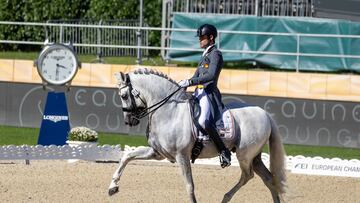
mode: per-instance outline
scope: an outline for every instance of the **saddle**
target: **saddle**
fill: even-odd
[[[199,156],[202,150],[207,144],[211,142],[211,140],[207,133],[201,126],[198,122],[198,117],[199,119],[201,109],[197,98],[191,95],[191,98],[189,99],[190,107],[190,113],[192,117],[193,122],[192,130],[192,134],[195,140],[196,140],[193,148],[191,157],[192,163],[194,163],[196,158]],[[221,111],[222,119],[222,126],[217,126],[218,133],[223,141],[231,140],[235,137],[234,134],[234,120],[233,116],[228,108],[227,109],[226,105],[222,113]]]

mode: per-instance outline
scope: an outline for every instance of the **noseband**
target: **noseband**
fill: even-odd
[[[142,107],[137,107],[136,104],[135,98],[139,98],[144,105],[146,106],[146,102],[140,97],[140,93],[138,90],[134,89],[131,83],[130,78],[128,74],[125,74],[125,86],[120,88],[119,90],[123,89],[121,88],[129,87],[130,95],[131,106],[126,108],[127,107],[122,107],[123,112],[128,112],[133,117],[138,120],[139,120],[145,117],[158,109],[162,106],[176,93],[182,88],[180,87],[170,94],[163,99],[151,106],[146,108]]]
[[[128,74],[125,74],[125,86],[119,89],[120,91],[122,88],[129,87],[130,94],[130,100],[131,104],[130,107],[124,107],[122,108],[123,112],[128,112],[132,114],[134,114],[135,117],[138,117],[135,115],[140,115],[141,113],[145,108],[140,108],[136,106],[136,103],[135,98],[139,98],[146,107],[146,103],[141,99],[140,94],[137,90],[133,88],[131,83],[130,78]]]

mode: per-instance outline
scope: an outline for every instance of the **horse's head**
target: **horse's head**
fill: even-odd
[[[171,98],[175,98],[172,96],[181,89],[175,81],[171,79],[166,75],[158,71],[144,68],[140,68],[131,73],[125,74],[121,72],[115,74],[118,81],[119,94],[121,99],[124,114],[125,124],[132,126],[139,125],[140,119],[148,115],[153,112],[167,102]]]
[[[130,80],[129,74],[125,74],[121,72],[115,74],[116,79],[117,77],[118,83],[119,93],[121,100],[122,104],[122,108],[124,115],[125,124],[131,126],[135,126],[139,124],[140,120],[139,116],[140,116],[141,112],[146,108],[146,104],[143,98],[141,98],[140,93],[139,91],[134,88]]]

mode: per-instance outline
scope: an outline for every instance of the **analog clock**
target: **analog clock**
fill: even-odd
[[[46,46],[41,52],[36,62],[38,72],[44,82],[49,84],[56,85],[63,85],[71,82],[76,74],[79,67],[79,63],[75,53],[74,53],[73,49],[68,46],[61,44],[52,44]]]

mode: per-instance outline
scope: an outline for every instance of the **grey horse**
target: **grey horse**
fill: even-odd
[[[149,120],[148,131],[148,147],[140,147],[133,151],[124,153],[120,161],[119,166],[113,175],[109,188],[109,195],[115,194],[119,189],[118,183],[123,172],[127,164],[132,160],[146,160],[153,159],[158,160],[167,159],[171,162],[177,162],[181,169],[185,182],[187,191],[191,202],[196,202],[190,159],[195,140],[194,136],[192,136],[192,120],[190,112],[190,105],[188,99],[184,98],[186,93],[184,89],[180,89],[177,83],[164,74],[154,70],[141,68],[127,74],[120,72],[115,74],[118,81],[119,94],[121,99],[124,115],[125,123],[131,126],[139,125],[139,117],[147,116]],[[274,202],[280,202],[281,194],[285,192],[285,184],[286,178],[285,174],[284,161],[285,152],[281,140],[276,124],[268,114],[261,108],[254,106],[244,106],[240,108],[230,108],[235,120],[235,133],[236,139],[230,142],[225,140],[225,145],[235,153],[242,171],[240,179],[236,185],[228,192],[224,196],[222,202],[229,202],[235,193],[254,176],[254,172],[260,176],[264,183],[270,191]],[[207,158],[216,157],[218,153],[214,144],[210,143],[203,148],[199,158]],[[261,156],[262,149],[267,142],[269,143],[270,159],[270,172],[266,167],[262,161]]]

